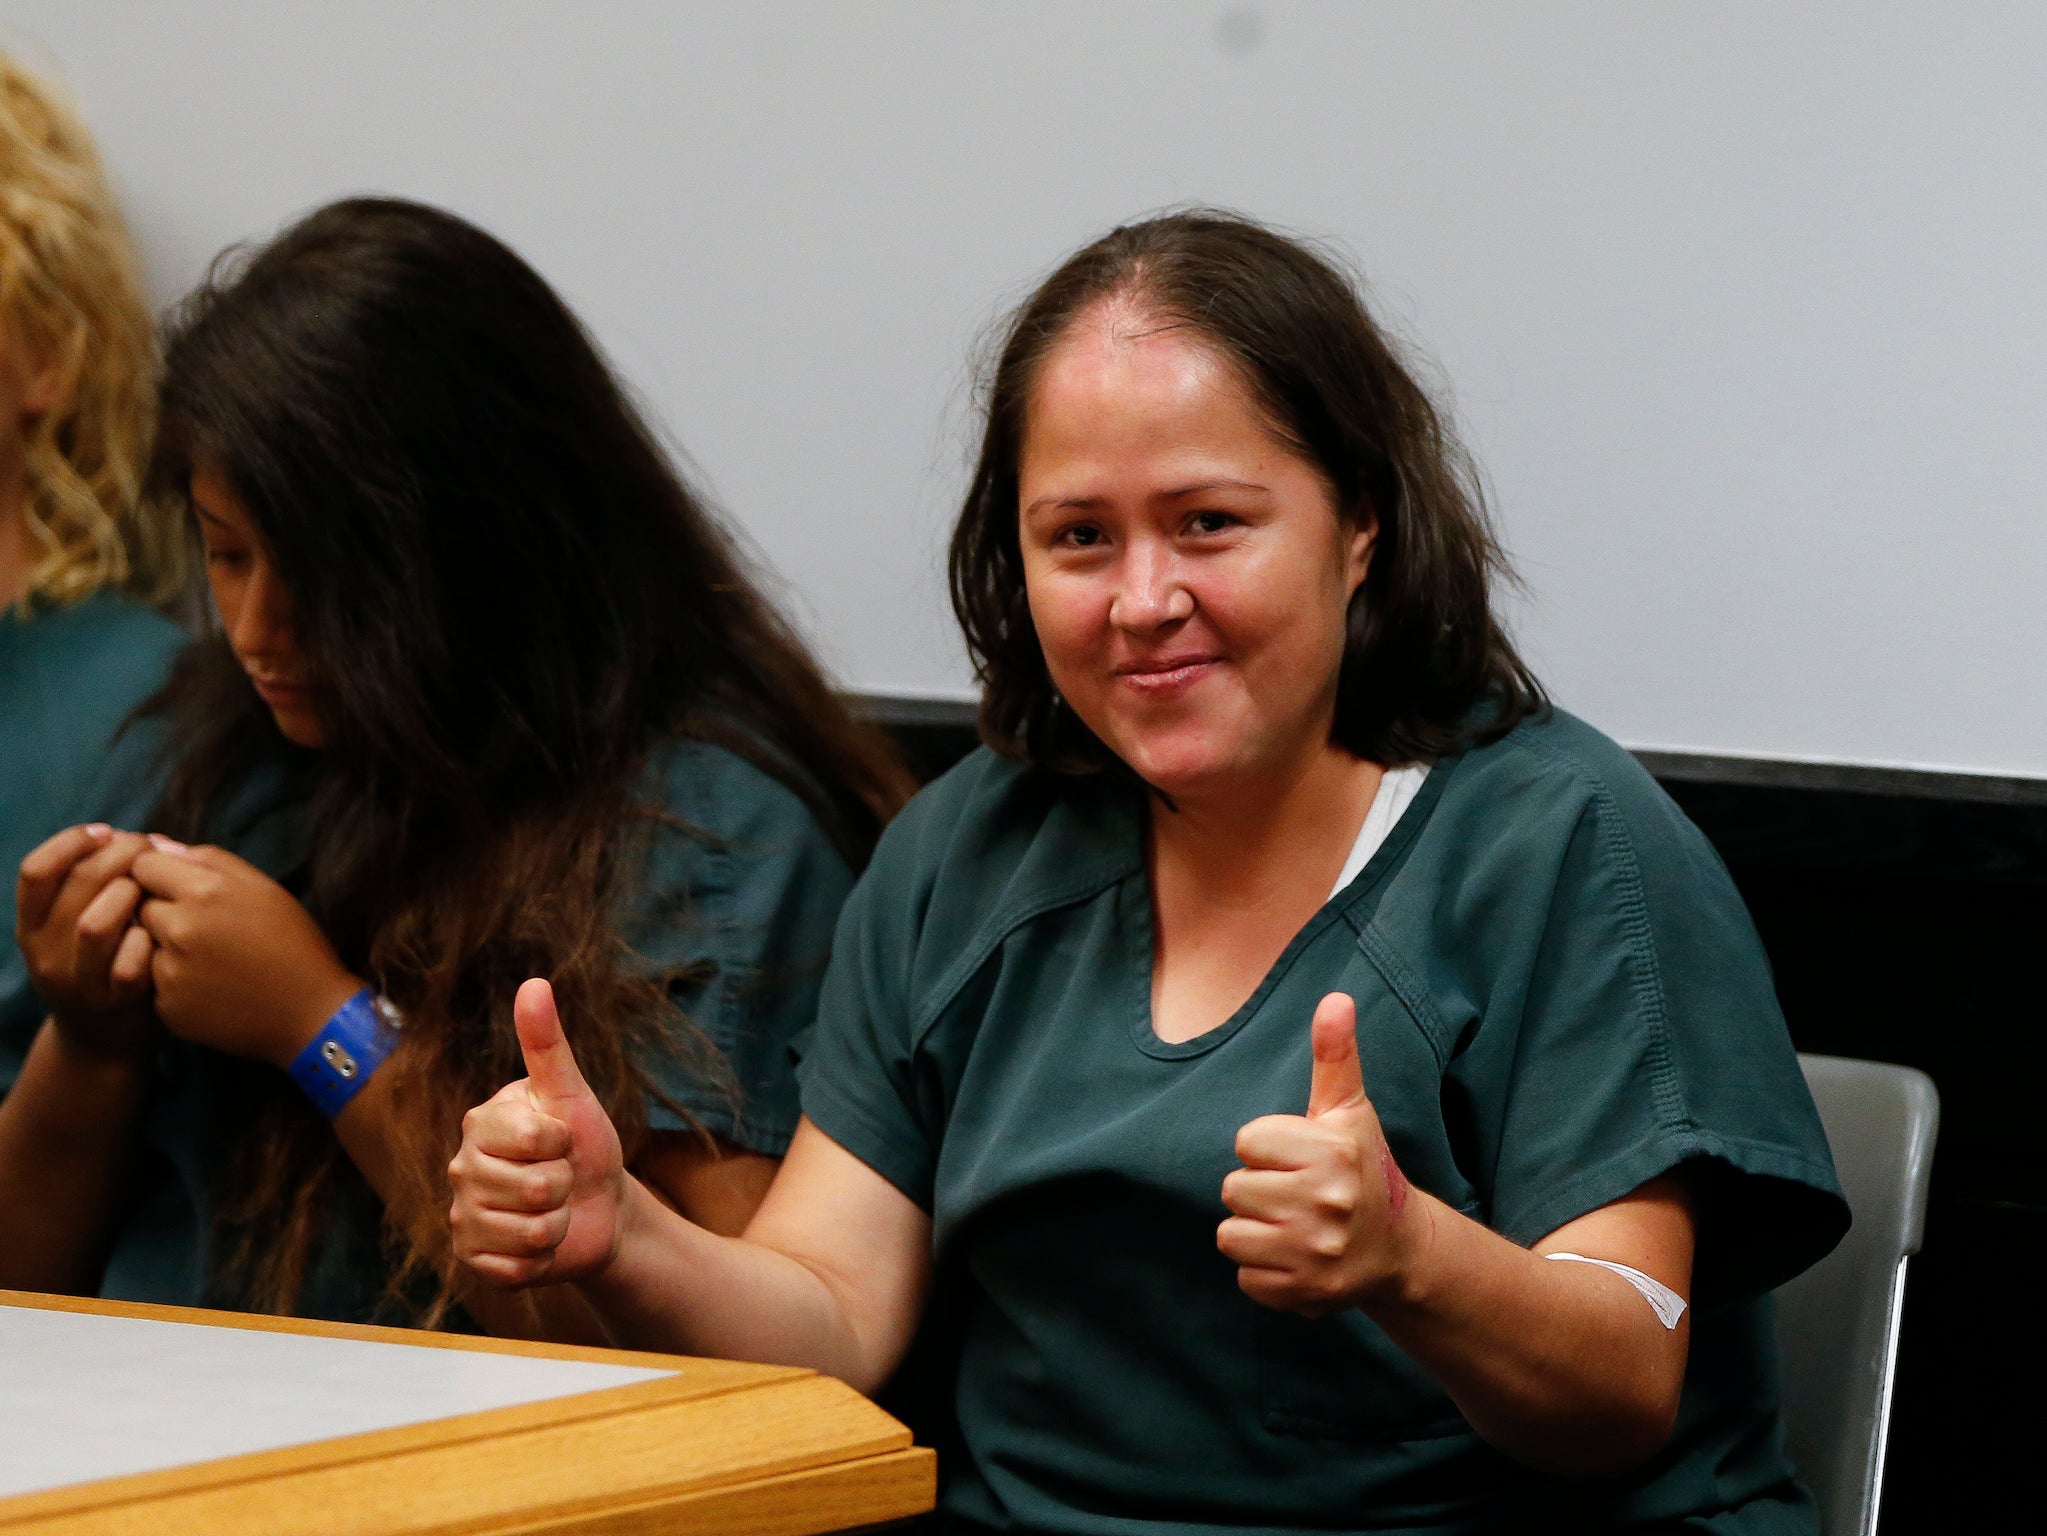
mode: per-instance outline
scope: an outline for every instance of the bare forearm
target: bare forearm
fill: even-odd
[[[1591,1265],[1553,1262],[1518,1246],[1447,1206],[1420,1193],[1431,1223],[1428,1251],[1401,1295],[1365,1308],[1396,1343],[1434,1375],[1478,1432],[1509,1455],[1546,1470],[1577,1475],[1610,1475],[1638,1465],[1667,1438],[1684,1369],[1690,1317],[1667,1331],[1642,1296],[1617,1275]]]
[[[465,1115],[461,1148],[448,1166],[453,1195],[449,1216],[455,1252],[481,1282],[511,1289],[573,1282],[616,1342],[625,1346],[810,1367],[872,1392],[893,1371],[914,1332],[929,1281],[930,1217],[920,1205],[805,1119],[800,1123],[771,1185],[759,1191],[762,1168],[721,1154],[717,1157],[757,1209],[740,1237],[718,1235],[666,1203],[626,1167],[615,1129],[575,1063],[545,980],[522,985],[513,1009],[528,1073]],[[646,1155],[649,1170],[676,1167],[657,1147]],[[709,1202],[730,1215],[730,1201]]]
[[[78,1048],[48,1020],[33,1041],[19,1077],[0,1106],[0,1284],[13,1289],[82,1293],[95,1289],[135,1147],[148,1077],[147,1060],[138,1055],[96,1053]]]
[[[577,1284],[620,1346],[809,1367],[871,1393],[885,1378],[898,1352],[890,1340],[863,1338],[850,1319],[853,1310],[827,1271],[760,1241],[715,1235],[672,1211],[635,1179],[630,1181],[618,1255],[603,1271]]]

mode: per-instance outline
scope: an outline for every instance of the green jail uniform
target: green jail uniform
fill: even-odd
[[[799,1120],[790,1042],[810,1022],[840,906],[852,884],[852,872],[800,798],[774,777],[719,746],[684,741],[665,752],[651,773],[647,799],[686,825],[659,827],[621,928],[639,957],[665,973],[706,961],[710,972],[673,985],[674,1000],[723,1061],[714,1076],[697,1071],[681,1056],[662,1051],[641,1061],[657,1086],[704,1128],[755,1152],[779,1156]],[[276,1069],[168,1038],[159,1054],[138,1175],[105,1272],[102,1295],[120,1299],[237,1308],[247,1303],[220,1280],[213,1228],[219,1178],[246,1118],[250,1082],[279,1076]],[[408,1303],[386,1296],[388,1261],[380,1249],[380,1207],[352,1169],[296,1309],[302,1315],[346,1321],[410,1322]],[[300,814],[310,778],[310,759],[298,754],[254,778],[223,814],[212,838],[291,887],[305,862]],[[690,1121],[651,1097],[648,1121],[657,1130],[687,1129]]]
[[[801,1077],[806,1114],[933,1217],[934,1290],[922,1337],[894,1392],[941,1451],[941,1518],[948,1528],[1090,1533],[1691,1529],[1731,1533],[1814,1533],[1817,1522],[1780,1449],[1766,1292],[1830,1250],[1848,1219],[1752,925],[1711,847],[1623,749],[1559,711],[1434,768],[1374,858],[1304,926],[1236,1015],[1194,1041],[1165,1043],[1150,1028],[1153,933],[1141,791],[1119,776],[1063,780],[980,752],[920,796],[889,831],[845,911]],[[1237,1129],[1259,1115],[1306,1112],[1314,1005],[1338,989],[1355,998],[1362,1072],[1394,1154],[1412,1182],[1523,1246],[1683,1163],[1695,1169],[1701,1204],[1690,1371],[1673,1440],[1638,1474],[1574,1483],[1522,1467],[1479,1439],[1435,1382],[1360,1311],[1316,1322],[1254,1305],[1214,1245]]]
[[[68,826],[94,819],[129,825],[142,809],[104,782],[111,742],[131,711],[159,687],[185,638],[177,626],[142,604],[103,592],[64,608],[27,610],[18,607],[0,614],[0,1093],[11,1087],[46,1010],[30,981],[24,960],[14,940],[16,879],[22,859],[48,837]]]

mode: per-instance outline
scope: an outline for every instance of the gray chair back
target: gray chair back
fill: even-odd
[[[1907,1260],[1921,1245],[1933,1148],[1938,1126],[1938,1096],[1930,1078],[1910,1068],[1829,1056],[1803,1055],[1799,1059],[1823,1122],[1853,1219],[1852,1228],[1835,1252],[1777,1292],[1777,1317],[1783,1364],[1783,1405],[1789,1454],[1818,1500],[1826,1536],[1873,1536],[1877,1523]]]

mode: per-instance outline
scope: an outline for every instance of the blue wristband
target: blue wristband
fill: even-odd
[[[366,1083],[397,1043],[396,1011],[366,987],[343,1003],[289,1065],[289,1076],[328,1119],[333,1120]]]

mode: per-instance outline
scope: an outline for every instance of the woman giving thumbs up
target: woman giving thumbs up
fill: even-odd
[[[508,1286],[572,1282],[625,1343],[810,1365],[872,1390],[896,1377],[937,1409],[942,1518],[955,1530],[1136,1531],[1817,1530],[1774,1434],[1766,1293],[1837,1241],[1846,1217],[1752,929],[1711,849],[1622,749],[1546,702],[1489,608],[1500,557],[1454,443],[1346,281],[1318,254],[1246,220],[1196,211],[1118,229],[1068,259],[1018,312],[991,384],[984,447],[952,542],[952,595],[983,683],[983,749],[926,790],[887,831],[842,916],[801,1076],[805,1118],[762,1208],[740,1237],[714,1237],[632,1179],[565,1057],[542,989],[520,995],[529,1076],[471,1116],[453,1171],[455,1248],[479,1276]]]

